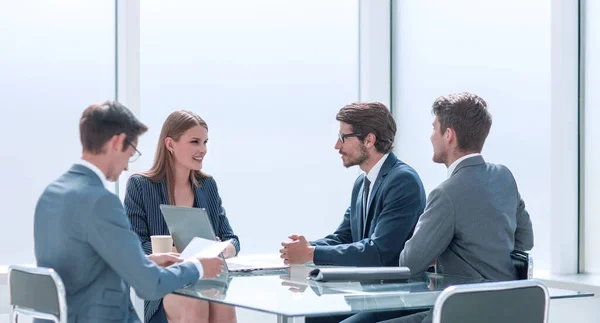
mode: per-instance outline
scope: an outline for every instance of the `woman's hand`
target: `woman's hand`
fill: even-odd
[[[227,246],[222,253],[224,258],[230,258],[236,256],[236,252],[237,252],[235,247],[230,241]],[[220,241],[219,242],[222,240],[218,237],[216,237],[216,241]]]

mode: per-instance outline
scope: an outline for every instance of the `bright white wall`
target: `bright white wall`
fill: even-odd
[[[292,233],[301,233],[313,240],[331,232],[336,228],[349,204],[351,188],[358,170],[344,168],[334,147],[339,126],[334,116],[342,106],[358,99],[358,0],[284,2],[272,0],[223,2],[215,1],[154,1],[141,1],[141,118],[151,129],[141,138],[139,147],[144,156],[132,166],[132,171],[147,170],[151,164],[161,126],[168,114],[177,109],[193,110],[207,121],[209,128],[209,150],[203,170],[215,176],[232,226],[240,237],[243,252],[276,252],[285,238]]]
[[[0,136],[3,140],[2,165],[3,171],[0,180],[3,184],[0,188],[0,220],[4,229],[0,239],[1,264],[24,263],[33,263],[33,213],[38,197],[47,185],[70,167],[80,156],[81,147],[79,141],[78,122],[82,112],[89,104],[103,101],[114,97],[114,1],[98,0],[68,0],[54,1],[36,0],[20,1],[0,0],[0,96],[2,100],[0,112],[3,116]]]
[[[399,157],[414,167],[423,179],[426,191],[430,191],[446,178],[446,167],[432,162],[432,150],[429,138],[432,128],[431,105],[438,96],[456,92],[468,91],[478,94],[486,100],[493,116],[493,124],[483,152],[487,161],[507,165],[514,175],[533,221],[536,245],[533,251],[536,268],[550,269],[554,248],[564,240],[572,248],[567,251],[576,258],[577,189],[576,138],[577,97],[570,92],[565,95],[567,104],[557,107],[555,101],[564,89],[576,88],[576,36],[564,31],[566,37],[575,37],[575,57],[559,55],[552,45],[557,38],[552,28],[551,8],[556,5],[548,1],[495,0],[491,1],[467,0],[394,1],[393,54],[393,110],[398,126],[396,147]],[[565,78],[566,84],[551,84],[551,78],[558,77],[555,66],[561,66],[561,58],[574,63],[575,80]],[[552,136],[554,131],[576,149],[569,152],[553,146],[565,144]],[[562,223],[561,217],[569,221],[560,232],[556,226]],[[566,163],[570,168],[556,169]],[[552,231],[561,235],[550,238]],[[562,177],[560,170],[567,173],[566,179]],[[553,197],[562,195],[564,202]],[[575,264],[573,258],[564,261]]]
[[[600,149],[598,149],[598,141],[600,137],[600,129],[596,123],[600,118],[600,94],[598,90],[600,83],[600,20],[600,2],[591,0],[582,1],[585,9],[583,18],[584,24],[584,47],[583,56],[585,69],[584,74],[584,107],[582,124],[584,140],[583,169],[583,185],[584,203],[582,207],[584,212],[583,227],[583,250],[584,262],[583,271],[596,274],[600,274],[600,238],[597,233],[600,226],[600,198],[600,189],[598,185],[600,178]]]

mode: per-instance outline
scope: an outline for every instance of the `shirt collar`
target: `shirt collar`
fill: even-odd
[[[448,168],[447,176],[449,179],[452,175],[452,174],[458,165],[459,163],[468,158],[474,157],[477,156],[481,156],[481,154],[479,153],[471,153],[473,154],[469,154],[462,157],[453,162]]]
[[[390,153],[387,153],[376,163],[366,175],[366,176],[370,183],[374,183],[375,182],[380,171],[385,161],[388,157]]]
[[[108,189],[108,182],[106,178],[106,176],[97,166],[90,162],[83,159],[81,159],[74,164],[77,164],[86,167],[93,171],[100,179],[101,180],[104,187]]]

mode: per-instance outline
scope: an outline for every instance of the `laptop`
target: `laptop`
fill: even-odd
[[[207,212],[204,208],[196,208],[167,205],[161,204],[160,208],[176,247],[178,251],[183,251],[195,236],[196,237],[212,240],[216,240],[216,236]],[[290,267],[284,264],[265,261],[259,261],[251,259],[239,259],[235,258],[225,259],[226,268],[231,272],[244,272],[262,270],[278,270]]]

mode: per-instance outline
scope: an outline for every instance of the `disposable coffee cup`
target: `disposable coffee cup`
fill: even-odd
[[[172,247],[173,243],[172,237],[169,235],[153,235],[151,237],[152,253],[167,253],[172,251]]]

